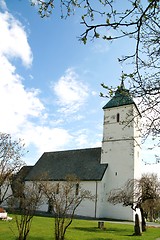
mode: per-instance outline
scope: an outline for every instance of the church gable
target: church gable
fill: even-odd
[[[101,148],[89,148],[87,149],[69,150],[65,151],[47,152],[43,154],[27,176],[25,180],[27,181],[31,181],[35,179],[36,177],[47,176],[47,179],[41,179],[44,180],[62,181],[66,180],[66,176],[69,175],[74,175],[78,177],[81,181],[97,181],[102,179],[105,172],[107,168],[108,164],[102,164],[100,163],[101,159]]]

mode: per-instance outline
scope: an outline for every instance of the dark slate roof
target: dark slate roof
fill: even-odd
[[[116,107],[126,105],[135,104],[129,92],[129,90],[125,89],[125,87],[123,81],[122,82],[120,87],[118,87],[118,88],[115,93],[115,94],[111,100],[103,107],[103,109]]]
[[[14,180],[17,181],[15,180],[19,180],[23,182],[24,181],[26,177],[29,173],[33,167],[34,166],[23,166],[18,173],[14,176]]]
[[[13,192],[14,194],[17,189],[17,182],[24,182],[26,177],[31,170],[32,168],[32,166],[23,166],[17,174],[13,176],[13,180],[11,186]]]
[[[37,177],[42,178],[41,180],[49,180],[61,181],[66,180],[66,176],[69,175],[74,175],[83,181],[100,180],[101,180],[107,168],[108,164],[100,164],[101,156],[101,148],[90,148],[86,149],[70,150],[65,151],[47,152],[43,154],[29,173],[25,179],[26,181],[35,180]],[[44,178],[46,179],[43,179],[43,176],[48,176]]]

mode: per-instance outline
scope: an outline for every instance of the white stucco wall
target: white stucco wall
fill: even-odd
[[[131,220],[131,222],[134,218],[134,213],[130,207],[123,207],[123,205],[121,204],[114,205],[109,203],[107,200],[110,191],[114,189],[118,188],[123,185],[122,180],[119,183],[119,177],[114,175],[114,171],[112,176],[110,173],[110,169],[109,168],[106,172],[102,181],[103,197],[103,198],[101,201],[100,217],[103,218],[113,219],[126,220]],[[116,188],[115,186],[116,184]]]
[[[137,109],[134,105],[133,110],[133,112],[135,117],[134,118],[134,137],[135,141],[134,142],[134,171],[135,169],[134,173],[134,177],[135,179],[139,179],[140,178],[142,174],[141,165],[141,117],[138,111],[137,110]]]
[[[102,152],[101,163],[108,163],[108,168],[103,180],[106,184],[106,199],[108,194],[111,190],[123,187],[127,180],[140,177],[141,173],[140,164],[140,145],[139,122],[139,116],[137,110],[133,104],[129,105],[117,107],[104,110],[104,127],[103,131]],[[107,202],[103,209],[102,213],[105,217],[110,218],[129,220],[133,220],[134,214],[130,207],[124,207],[120,204],[115,206]],[[119,122],[117,122],[117,113],[120,117]],[[134,115],[136,116],[134,119]]]
[[[80,183],[82,189],[89,190],[94,197],[95,197],[93,201],[88,200],[84,200],[78,208],[77,207],[76,214],[82,216],[83,216],[96,218],[99,213],[97,212],[99,211],[98,206],[98,198],[100,193],[99,192],[99,182],[93,181],[84,181]]]
[[[89,190],[92,195],[96,197],[95,198],[93,201],[89,200],[85,200],[80,204],[75,213],[75,215],[83,216],[87,217],[91,217],[95,218],[97,214],[98,209],[97,208],[97,198],[99,193],[97,191],[98,187],[97,187],[99,183],[95,181],[82,181],[84,182],[80,182],[80,186],[82,189]],[[46,212],[48,211],[48,200],[47,198],[43,196],[43,203],[39,206],[38,210]],[[48,182],[48,183],[56,186],[56,185],[61,182],[56,181],[54,182]],[[25,183],[29,186],[33,183],[28,181]]]
[[[133,138],[134,131],[133,126],[133,120],[132,122],[133,117],[132,112],[133,114],[133,110],[130,105],[125,105],[127,106],[123,106],[107,109],[104,110],[104,117],[103,136],[103,140],[113,140],[124,139]],[[120,120],[117,124],[117,114],[121,115],[120,116]]]
[[[4,199],[7,199],[5,200],[4,200],[2,204],[0,205],[5,208],[8,206],[7,203],[7,202],[10,196],[11,198],[12,194],[12,190],[10,185],[6,182],[6,184],[4,184],[1,188],[1,196],[4,196],[5,193],[5,195]]]

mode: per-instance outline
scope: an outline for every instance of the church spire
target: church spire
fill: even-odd
[[[120,89],[123,90],[125,89],[124,82],[124,74],[122,70],[121,80]]]
[[[135,104],[130,94],[128,89],[125,88],[124,83],[124,74],[122,70],[121,81],[120,87],[119,85],[117,89],[118,90],[116,90],[114,95],[110,101],[103,107],[103,109],[115,107],[126,105],[133,104]]]

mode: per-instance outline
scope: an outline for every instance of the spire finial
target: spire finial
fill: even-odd
[[[120,88],[123,89],[125,89],[124,82],[124,74],[122,70],[121,81]]]

